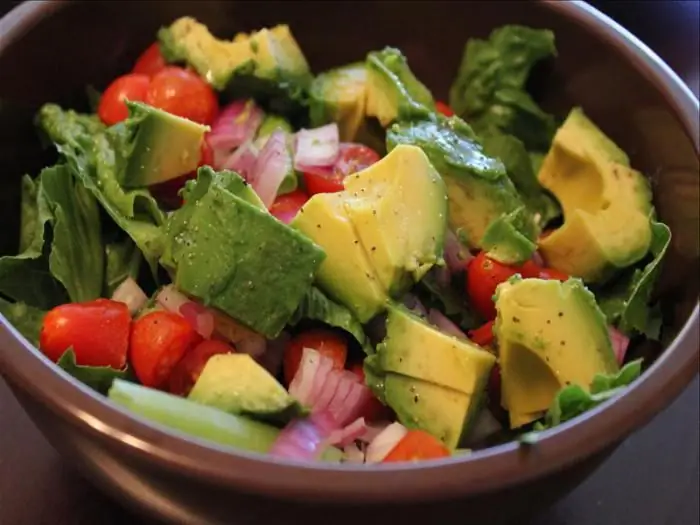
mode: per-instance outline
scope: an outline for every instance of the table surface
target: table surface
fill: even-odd
[[[699,415],[700,382],[697,377],[679,399],[648,426],[627,440],[599,470],[573,493],[529,525],[699,525],[700,426]],[[137,525],[145,523],[102,494],[70,468],[45,441],[21,409],[5,384],[0,379],[0,525],[106,525],[127,523]],[[700,91],[700,80],[697,50],[699,46],[700,3],[696,0],[680,2],[654,1],[600,1],[592,3],[615,18],[658,52],[684,79],[696,94]],[[0,16],[11,3],[0,0]]]

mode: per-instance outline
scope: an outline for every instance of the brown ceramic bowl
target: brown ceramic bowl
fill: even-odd
[[[427,82],[437,96],[444,99],[468,36],[484,36],[493,28],[510,22],[555,29],[560,57],[539,73],[537,91],[547,109],[562,116],[574,103],[579,105],[632,156],[633,165],[653,177],[657,210],[674,232],[673,247],[657,292],[663,301],[665,320],[663,348],[650,346],[633,350],[648,356],[651,366],[627,392],[586,415],[550,431],[534,448],[524,451],[513,443],[437,463],[376,469],[293,463],[217,447],[151,424],[116,407],[58,369],[25,342],[3,317],[0,332],[0,371],[45,437],[88,477],[137,510],[180,523],[276,523],[280,511],[288,522],[304,513],[304,522],[338,523],[407,517],[441,523],[451,514],[462,522],[495,522],[543,507],[576,486],[623,440],[670,403],[698,372],[699,204],[698,103],[674,73],[645,46],[613,22],[584,4],[512,2],[333,2],[160,2],[26,3],[0,21],[0,163],[3,185],[0,210],[4,233],[0,238],[2,254],[16,250],[19,213],[19,178],[25,172],[35,173],[49,161],[42,152],[32,125],[32,116],[39,104],[49,101],[84,109],[84,85],[102,86],[128,69],[138,55],[154,38],[157,28],[182,15],[193,15],[208,25],[215,34],[226,35],[283,22],[289,23],[316,71],[358,59],[370,50],[393,44],[406,53],[417,76]],[[341,506],[331,515],[323,511],[323,504]]]

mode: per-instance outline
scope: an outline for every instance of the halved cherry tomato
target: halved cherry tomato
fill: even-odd
[[[202,338],[182,316],[168,311],[154,311],[134,321],[131,333],[129,353],[129,360],[139,381],[145,386],[156,388],[162,388],[169,377],[176,364],[180,361],[188,350],[200,342]]]
[[[152,77],[145,96],[146,103],[175,115],[206,125],[211,124],[218,112],[219,107],[217,98],[212,88],[200,77],[192,71],[179,67],[167,66]]]
[[[389,407],[384,405],[376,398],[372,396],[359,413],[358,417],[364,417],[368,422],[392,419],[393,412]],[[365,383],[365,376],[362,363],[357,363],[350,367],[350,371],[357,375],[361,382]]]
[[[450,117],[454,115],[454,111],[445,103],[440,101],[436,101],[435,105],[437,111],[448,117]]]
[[[151,77],[166,67],[166,63],[161,53],[159,43],[155,42],[150,46],[140,55],[135,64],[132,71],[133,73],[144,74]]]
[[[128,308],[124,303],[105,299],[98,299],[93,301],[60,305],[49,311],[44,318],[40,334],[40,349],[52,361],[57,362],[67,349],[72,347],[75,354],[76,364],[84,366],[102,366],[123,369],[126,364],[131,318]]]
[[[151,186],[150,190],[153,196],[165,207],[169,209],[176,209],[182,206],[183,202],[182,198],[178,193],[183,188],[187,181],[196,179],[197,173],[198,172],[194,171],[173,179]],[[199,163],[199,167],[207,165],[211,165],[213,153],[207,142],[203,140],[201,148],[201,155]]]
[[[493,330],[494,321],[489,321],[477,329],[471,330],[468,332],[468,336],[471,341],[480,346],[489,346],[493,343],[494,339]]]
[[[285,382],[289,385],[294,377],[299,367],[301,360],[304,348],[309,348],[317,350],[320,354],[328,357],[332,359],[334,364],[334,368],[340,370],[344,369],[347,356],[347,343],[343,337],[333,331],[325,329],[316,329],[301,333],[292,339],[289,343],[285,352],[283,365]]]
[[[380,158],[379,154],[372,149],[361,144],[349,143],[344,143],[340,145],[338,160],[333,167],[326,169],[318,169],[311,172],[304,173],[304,180],[306,188],[310,195],[321,193],[332,193],[344,190],[343,180],[346,176],[364,169],[377,162]]]
[[[219,354],[235,353],[235,349],[229,345],[221,341],[215,340],[205,340],[186,352],[184,356],[173,368],[168,381],[168,389],[171,393],[182,396],[187,396],[199,377],[210,357]]]
[[[526,278],[536,278],[566,281],[569,277],[562,272],[548,268],[542,268],[530,260],[518,266],[506,265],[489,258],[484,252],[481,252],[467,264],[467,292],[471,302],[477,311],[486,319],[492,319],[496,317],[496,311],[492,298],[498,285],[516,274],[520,274]]]
[[[128,117],[128,110],[124,100],[141,102],[145,101],[150,82],[150,78],[146,75],[132,73],[117,78],[110,84],[101,97],[97,112],[102,122],[108,125],[112,125],[125,119]]]
[[[430,434],[421,430],[409,430],[402,440],[394,447],[384,459],[383,462],[399,462],[425,460],[443,458],[451,455],[447,447],[436,438]]]
[[[301,190],[297,190],[277,197],[271,206],[269,211],[274,216],[281,221],[288,224],[294,218],[301,208],[308,200],[309,196]]]

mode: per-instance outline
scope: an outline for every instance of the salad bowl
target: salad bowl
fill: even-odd
[[[680,80],[652,51],[621,27],[582,2],[441,2],[437,3],[353,2],[36,2],[19,5],[0,22],[0,133],[0,164],[3,173],[1,254],[15,253],[18,242],[21,176],[47,167],[52,158],[36,138],[34,115],[46,101],[86,110],[85,86],[103,87],[132,64],[161,27],[182,16],[194,16],[218,36],[284,23],[290,26],[314,69],[320,71],[352,61],[388,44],[403,50],[415,72],[438,98],[446,98],[467,38],[487,36],[492,29],[510,23],[554,30],[558,58],[535,72],[531,88],[546,111],[562,116],[574,105],[580,106],[629,155],[633,165],[650,178],[658,214],[674,235],[653,295],[660,300],[663,324],[661,341],[638,344],[629,351],[646,360],[643,375],[620,394],[572,420],[545,431],[532,443],[511,442],[459,456],[424,463],[372,467],[298,462],[224,448],[160,426],[115,405],[52,364],[4,318],[0,318],[0,373],[46,439],[75,467],[98,486],[139,513],[176,523],[275,523],[282,519],[302,523],[348,523],[403,518],[481,523],[520,519],[556,501],[593,472],[623,440],[671,403],[697,373],[699,348],[700,196],[698,102]]]

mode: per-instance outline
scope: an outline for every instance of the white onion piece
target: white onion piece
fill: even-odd
[[[407,432],[407,428],[396,421],[386,427],[367,447],[366,458],[366,463],[379,463],[392,451],[405,436]]]
[[[481,443],[487,438],[503,430],[504,429],[488,408],[482,408],[476,419],[472,428],[469,432],[466,444],[468,446],[472,446]]]
[[[468,339],[466,334],[454,323],[437,309],[431,309],[428,314],[428,321],[444,333],[459,338]]]
[[[445,236],[445,246],[444,255],[447,266],[452,273],[458,273],[465,270],[467,264],[473,257],[467,248],[461,243],[456,234],[449,229],[447,229]]]
[[[253,100],[237,100],[223,108],[212,125],[210,130],[205,139],[212,150],[214,168],[220,169],[236,148],[248,141],[253,139],[264,118],[263,110],[256,106]]]
[[[608,326],[608,330],[610,337],[614,354],[619,365],[621,365],[624,361],[625,357],[630,341],[628,337],[612,326]]]
[[[321,364],[322,359],[327,359],[318,352],[308,348],[304,348],[299,366],[295,375],[289,386],[288,392],[297,399],[300,403],[305,405],[310,404],[309,398],[314,386],[316,379],[316,374]]]
[[[363,451],[355,443],[351,443],[342,448],[343,450],[346,463],[351,463],[360,464],[364,463],[365,459],[365,455]]]
[[[272,134],[256,159],[252,180],[250,180],[251,185],[267,208],[271,206],[274,201],[280,186],[286,175],[292,171],[292,158],[287,142],[287,134],[280,130],[276,130]]]
[[[373,441],[385,428],[392,423],[385,421],[383,422],[377,422],[367,425],[367,428],[365,432],[359,439],[364,442],[369,443]]]
[[[239,147],[227,158],[224,161],[219,169],[226,169],[234,171],[241,175],[245,180],[250,181],[254,174],[255,165],[258,157],[259,152],[251,142],[247,141]]]
[[[327,442],[328,444],[343,447],[353,442],[363,436],[367,430],[367,426],[364,418],[360,417],[343,428],[332,432]]]
[[[122,302],[127,305],[129,311],[132,315],[142,308],[147,303],[148,298],[140,287],[133,278],[127,277],[115,290],[112,296],[112,300]]]
[[[332,123],[321,127],[309,130],[305,129],[300,130],[296,135],[296,145],[294,159],[294,167],[299,171],[308,171],[310,167],[319,166],[332,166],[337,159],[339,151],[339,135],[337,123]]]

